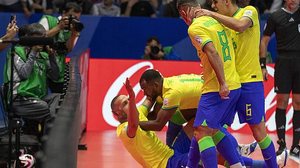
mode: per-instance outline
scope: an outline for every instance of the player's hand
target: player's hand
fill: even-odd
[[[266,68],[262,68],[262,72],[264,81],[267,81],[268,79],[268,72]]]
[[[134,99],[135,98],[135,94],[132,87],[128,78],[126,78],[126,80],[125,84],[124,84],[128,93],[130,99]]]
[[[197,17],[204,16],[211,16],[212,12],[208,10],[204,9],[198,9],[194,11],[194,15]]]
[[[230,91],[227,85],[228,84],[222,84],[224,85],[220,85],[219,95],[221,96],[221,99],[229,99],[229,95]]]

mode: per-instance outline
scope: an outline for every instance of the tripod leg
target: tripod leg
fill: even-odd
[[[16,168],[20,168],[20,162],[19,158],[20,154],[20,134],[21,126],[21,122],[18,118],[16,121],[16,135],[15,133],[16,138],[14,139],[16,139],[15,144],[16,142],[15,147],[15,148],[16,152],[15,150],[16,160]]]
[[[12,147],[12,130],[13,132],[11,120],[10,119],[8,123],[9,135],[9,146],[8,153],[9,151],[8,160],[8,164],[9,168],[11,168],[11,164],[12,158],[11,159]]]

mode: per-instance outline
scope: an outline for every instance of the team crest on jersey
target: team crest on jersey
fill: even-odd
[[[168,99],[164,99],[163,101],[163,105],[166,106],[168,105]]]
[[[202,44],[202,40],[199,36],[195,36],[195,40],[200,44]]]
[[[251,10],[245,10],[244,15],[245,16],[252,17],[253,13]]]

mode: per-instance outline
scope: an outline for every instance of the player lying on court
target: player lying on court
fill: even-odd
[[[188,151],[190,146],[190,139],[193,133],[192,124],[192,120],[185,126],[176,139],[173,144],[174,149],[171,149],[160,140],[153,131],[146,131],[142,130],[139,126],[139,121],[147,121],[147,116],[149,109],[153,104],[150,100],[146,99],[142,105],[137,108],[135,100],[135,94],[133,91],[128,79],[127,79],[125,84],[129,97],[123,95],[119,95],[114,98],[111,103],[112,112],[116,116],[120,123],[120,124],[117,128],[117,134],[120,139],[127,150],[133,157],[136,161],[144,167],[159,168],[166,167],[170,168],[179,167],[185,167],[188,161],[188,155],[186,151]],[[249,158],[243,157],[248,160],[249,167],[258,167],[256,166],[264,164],[264,161],[256,161]],[[225,160],[219,157],[219,165],[225,165]],[[197,168],[202,166],[197,164]],[[198,150],[198,147],[193,149]]]

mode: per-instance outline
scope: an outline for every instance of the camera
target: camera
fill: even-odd
[[[159,53],[160,49],[158,46],[151,46],[150,48],[151,54],[155,55]]]
[[[71,29],[71,25],[74,27],[75,31],[80,32],[84,29],[84,24],[79,21],[75,16],[71,15],[68,16],[69,23],[68,28],[67,26],[66,30],[70,30]]]

